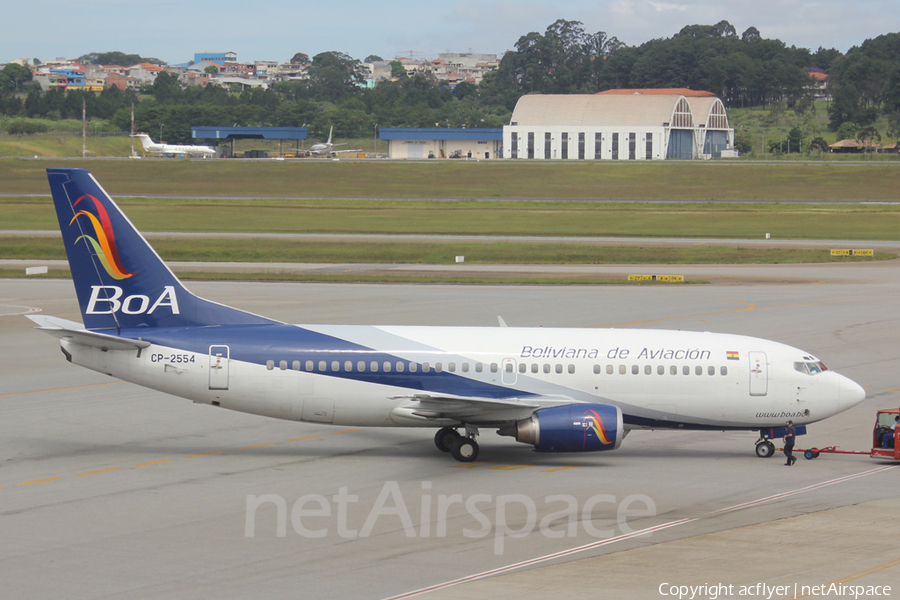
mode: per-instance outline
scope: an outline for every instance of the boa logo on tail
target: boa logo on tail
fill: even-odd
[[[590,430],[594,431],[600,441],[605,445],[610,445],[614,443],[609,438],[604,427],[602,419],[596,411],[592,410],[588,410],[584,412],[585,422],[591,423],[589,427],[585,429],[585,436],[587,436],[587,431]]]
[[[96,255],[109,275],[116,280],[122,280],[133,276],[138,273],[126,271],[119,256],[114,232],[108,214],[102,204],[93,195],[84,195],[77,199],[73,206],[77,206],[85,198],[92,200],[97,216],[86,210],[81,210],[76,213],[70,222],[70,226],[81,216],[88,217],[93,227],[95,237],[85,234],[81,235],[75,241],[76,245],[82,238],[91,245]]]

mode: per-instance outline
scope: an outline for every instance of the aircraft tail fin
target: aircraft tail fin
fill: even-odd
[[[173,327],[239,324],[260,324],[277,322],[200,298],[188,291],[89,172],[79,168],[49,168],[47,174],[85,327],[90,330],[116,330],[144,327]]]
[[[138,137],[140,140],[145,151],[150,151],[150,147],[153,143],[148,134],[137,134],[133,137]]]
[[[333,129],[333,125],[331,125],[329,131],[329,135],[328,139],[326,143],[328,144],[332,144],[332,137]]]

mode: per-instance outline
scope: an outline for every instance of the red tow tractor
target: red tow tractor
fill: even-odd
[[[876,414],[876,420],[872,435],[872,446],[870,451],[861,451],[839,450],[837,445],[820,448],[801,449],[796,447],[795,452],[803,452],[805,458],[811,460],[824,453],[868,455],[872,458],[877,458],[900,461],[900,426],[894,427],[895,420],[900,414],[900,408],[878,410]]]

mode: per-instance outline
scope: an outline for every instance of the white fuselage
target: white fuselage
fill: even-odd
[[[214,156],[216,151],[208,146],[155,143],[145,133],[137,136],[141,140],[144,150],[153,154],[170,155]]]
[[[612,404],[622,409],[626,427],[677,427],[707,429],[757,429],[782,425],[789,418],[799,425],[825,419],[863,400],[865,394],[859,385],[830,370],[818,371],[822,363],[803,351],[775,342],[740,335],[653,330],[622,330],[510,328],[392,327],[305,325],[296,327],[298,340],[321,339],[338,340],[346,346],[335,348],[315,342],[294,344],[230,334],[230,327],[208,328],[201,338],[181,345],[179,332],[145,330],[142,337],[153,344],[141,350],[103,350],[63,340],[63,346],[77,364],[167,393],[234,410],[278,418],[356,426],[439,426],[461,422],[489,426],[525,418],[538,406],[587,402]],[[416,394],[439,394],[445,397],[505,399],[508,405],[461,419],[426,419],[409,408]]]

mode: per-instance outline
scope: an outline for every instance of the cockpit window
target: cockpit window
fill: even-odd
[[[795,370],[801,373],[807,373],[805,374],[815,375],[824,371],[828,370],[822,361],[816,361],[814,362],[795,362],[794,365]]]

